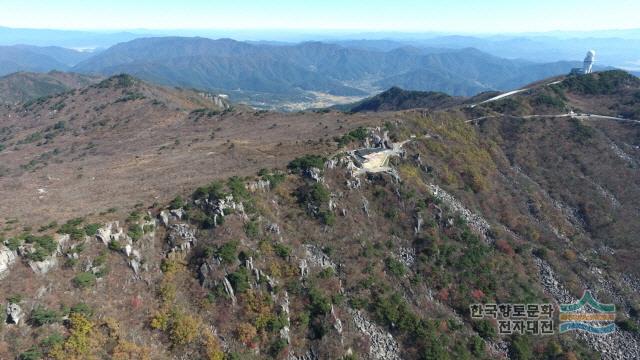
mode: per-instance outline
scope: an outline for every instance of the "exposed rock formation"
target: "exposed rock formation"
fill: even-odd
[[[335,270],[336,266],[326,254],[320,249],[313,245],[307,244],[303,245],[306,251],[305,252],[306,259],[311,266],[315,266],[324,269],[329,267]],[[305,261],[305,266],[307,263]]]
[[[167,240],[169,247],[169,253],[173,252],[184,251],[191,249],[197,242],[197,238],[195,236],[195,229],[191,226],[187,224],[173,224],[169,226]]]
[[[262,192],[270,190],[271,184],[269,180],[258,179],[260,180],[248,183],[246,187],[251,192],[253,192],[262,191]]]
[[[0,243],[0,280],[7,274],[9,270],[11,265],[15,262],[16,257],[15,253],[5,246]]]
[[[219,223],[218,219],[224,217],[229,211],[238,213],[243,219],[248,219],[248,218],[245,212],[243,204],[240,202],[235,202],[232,195],[227,195],[226,197],[214,200],[204,199],[195,200],[195,204],[199,206],[206,212],[212,215],[214,225]]]
[[[120,242],[124,244],[129,244],[132,242],[129,236],[125,233],[124,229],[120,226],[118,221],[114,221],[106,224],[101,228],[97,230],[96,238],[101,241],[107,246],[111,241],[116,241]]]
[[[7,306],[6,311],[6,322],[9,324],[14,324],[18,325],[24,314],[21,308],[18,304],[13,303],[9,303]]]
[[[415,248],[411,247],[402,247],[399,249],[399,253],[397,256],[398,260],[403,263],[403,265],[407,267],[408,268],[412,268],[415,263],[416,257],[416,252]]]
[[[159,216],[161,223],[164,227],[168,227],[170,218],[169,219],[170,213],[168,210],[164,210],[160,212]]]
[[[448,206],[454,211],[460,214],[467,223],[469,227],[481,235],[486,241],[491,241],[489,235],[491,227],[487,221],[481,216],[470,211],[459,201],[454,197],[436,185],[430,183],[429,188],[433,195],[435,197],[440,200]]]
[[[362,208],[365,213],[368,216],[366,217],[370,217],[369,202],[364,196],[362,199]]]
[[[279,225],[276,223],[272,223],[268,225],[267,226],[267,231],[268,231],[275,234],[280,235],[281,230],[280,229]]]
[[[369,321],[360,311],[354,310],[350,310],[355,325],[357,329],[370,339],[369,355],[371,359],[380,360],[400,360],[399,345],[392,335],[380,327]]]
[[[422,231],[423,219],[418,212],[415,215],[416,222],[416,226],[414,228],[414,233],[416,236]]]
[[[305,169],[303,175],[308,178],[313,180],[318,183],[323,183],[324,180],[321,174],[322,174],[320,169],[311,167],[313,168],[311,168]]]
[[[281,305],[281,311],[284,315],[286,319],[286,323],[280,331],[280,337],[285,340],[289,343],[291,342],[290,335],[290,326],[289,328],[290,320],[290,305],[288,293],[286,290],[284,293],[283,301]]]
[[[331,314],[333,321],[333,326],[335,330],[336,330],[340,337],[341,343],[344,341],[342,334],[343,332],[343,325],[341,320],[336,314],[333,304],[331,306]]]
[[[292,353],[290,353],[287,359],[290,360],[318,360],[319,358],[316,351],[314,349],[309,349],[306,353],[297,356]]]
[[[57,266],[58,262],[57,257],[54,255],[42,261],[30,261],[29,264],[30,268],[36,273],[41,274],[45,274]]]
[[[307,277],[309,271],[307,261],[306,259],[301,259],[299,264],[300,274],[300,280],[301,280]]]
[[[227,277],[225,276],[223,279],[223,283],[225,291],[227,294],[232,300],[233,307],[234,306],[235,306],[237,302],[233,288]]]
[[[66,234],[54,234],[54,240],[57,244],[56,251],[51,255],[45,259],[41,261],[29,261],[29,265],[32,270],[36,273],[41,274],[45,274],[47,273],[57,266],[58,262],[57,256],[63,254],[63,247],[66,245],[70,238],[70,235]],[[35,251],[32,247],[27,250],[21,250],[23,251],[30,252]]]

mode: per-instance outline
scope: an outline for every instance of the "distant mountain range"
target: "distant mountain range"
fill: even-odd
[[[58,47],[40,47],[20,45],[0,47],[0,76],[19,71],[42,72],[56,70],[104,76],[127,73],[158,84],[228,93],[233,100],[246,102],[257,107],[276,108],[293,108],[291,104],[320,98],[327,99],[325,103],[348,103],[396,86],[409,90],[442,92],[455,96],[471,96],[481,92],[510,90],[541,79],[568,73],[570,69],[580,65],[579,61],[561,61],[542,63],[518,59],[507,59],[494,56],[473,48],[449,49],[443,48],[446,43],[436,43],[434,47],[417,47],[391,41],[353,41],[342,44],[311,42],[290,45],[264,42],[242,42],[229,39],[216,40],[194,37],[156,37],[138,39],[118,44],[106,50],[93,53],[77,51]],[[452,38],[452,47],[464,42]]]
[[[43,47],[24,45],[15,45],[13,46],[0,46],[0,76],[20,71],[43,72],[47,72],[53,70],[66,71],[81,61],[95,55],[88,52],[83,52],[55,46]]]
[[[633,70],[640,70],[640,54],[637,50],[640,46],[640,38],[636,33],[628,32],[624,34],[612,32],[601,36],[578,36],[578,35],[558,37],[547,34],[508,36],[492,36],[488,37],[472,36],[446,36],[415,38],[408,38],[392,40],[325,40],[329,42],[345,46],[386,51],[408,46],[434,51],[446,49],[462,49],[471,47],[496,56],[511,59],[525,59],[541,63],[569,59],[581,60],[588,49],[596,49],[596,63]],[[621,38],[615,36],[628,36],[628,38]]]
[[[213,90],[287,94],[297,94],[310,91],[339,96],[364,96],[395,85],[410,90],[441,91],[454,95],[467,96],[490,90],[507,90],[540,79],[568,72],[578,62],[558,62],[541,64],[520,60],[502,59],[471,48],[455,50],[432,51],[410,47],[405,47],[387,51],[364,49],[317,42],[310,42],[293,45],[252,44],[228,39],[213,40],[202,38],[163,37],[139,39],[117,45],[82,62],[73,68],[75,72],[108,75],[126,72],[146,80],[164,84]]]

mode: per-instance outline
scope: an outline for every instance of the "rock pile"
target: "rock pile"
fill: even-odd
[[[627,359],[640,359],[640,341],[631,333],[619,330],[610,334],[599,335],[582,332],[576,332],[575,335],[587,343],[594,350],[600,352],[602,360]],[[563,304],[574,303],[579,300],[572,296],[556,278],[554,271],[547,262],[535,256],[534,261],[538,268],[542,284],[546,292],[552,296],[558,303]]]
[[[489,241],[491,240],[489,235],[491,228],[488,222],[481,216],[470,211],[459,201],[454,197],[436,185],[430,183],[429,188],[433,195],[435,197],[440,200],[448,206],[454,211],[460,214],[467,223],[469,227],[481,235],[485,240]]]
[[[367,320],[361,312],[356,310],[350,310],[354,323],[357,329],[370,339],[369,355],[371,359],[380,360],[400,360],[399,345],[392,335],[380,327]]]
[[[320,249],[314,245],[306,244],[302,246],[305,248],[305,254],[306,258],[305,267],[308,261],[308,265],[319,267],[323,269],[327,268],[331,268],[336,270],[336,266],[326,254]]]
[[[196,230],[191,226],[187,224],[173,224],[169,226],[168,231],[167,242],[169,246],[169,253],[177,252],[182,251],[186,251],[190,249],[197,243],[197,239],[195,235]]]

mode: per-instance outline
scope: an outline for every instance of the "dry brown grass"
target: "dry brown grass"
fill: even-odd
[[[102,212],[111,207],[128,208],[139,202],[147,204],[167,201],[178,193],[188,193],[194,188],[215,179],[254,174],[261,168],[282,167],[293,158],[307,153],[330,152],[336,148],[329,140],[356,126],[382,123],[382,115],[345,115],[341,113],[260,113],[241,107],[229,113],[196,118],[189,112],[211,105],[192,92],[162,88],[138,83],[131,88],[92,88],[53,98],[28,110],[17,108],[0,110],[0,126],[10,128],[12,138],[4,142],[6,149],[0,153],[0,163],[9,169],[9,174],[0,178],[0,193],[3,200],[0,206],[0,219],[18,218],[20,223],[37,225],[50,220],[60,221],[73,217]],[[42,140],[20,145],[16,144],[37,132],[48,133],[45,129],[63,120],[67,127],[48,142]],[[145,95],[144,99],[116,103],[127,92],[135,92]],[[55,112],[50,108],[61,102],[65,104],[62,110]],[[40,155],[52,154],[49,159],[38,161]],[[33,159],[37,161],[32,168],[24,169]]]

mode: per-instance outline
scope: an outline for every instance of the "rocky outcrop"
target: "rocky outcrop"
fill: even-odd
[[[169,226],[167,238],[167,243],[169,247],[169,253],[182,251],[186,251],[190,249],[197,243],[197,239],[195,235],[196,231],[193,227],[187,224],[173,224]]]
[[[370,217],[369,201],[364,197],[362,199],[362,208],[365,213],[367,217]]]
[[[0,279],[6,276],[11,266],[15,262],[16,258],[15,253],[5,246],[0,243]]]
[[[170,213],[168,210],[164,210],[159,213],[160,222],[164,227],[168,227],[169,225],[170,217]]]
[[[314,245],[306,244],[302,246],[304,246],[305,250],[305,256],[306,260],[305,264],[322,268],[322,269],[329,268],[336,270],[336,266],[326,254],[320,249]]]
[[[632,157],[623,151],[618,145],[613,142],[610,143],[610,148],[619,158],[628,163],[631,165],[635,165],[635,162]]]
[[[9,303],[7,306],[6,311],[6,322],[9,324],[14,324],[18,325],[19,324],[21,319],[23,318],[24,314],[21,308],[18,304],[13,303]]]
[[[118,221],[114,221],[106,224],[101,228],[97,230],[96,238],[101,241],[107,246],[111,241],[115,241],[119,242],[123,244],[129,244],[132,242],[129,236],[125,233],[124,229],[120,226]]]
[[[213,106],[223,111],[230,109],[231,105],[229,101],[229,96],[225,94],[213,94],[205,92],[200,92],[199,95],[213,104]]]
[[[317,168],[311,167],[312,168],[305,169],[303,173],[304,176],[318,183],[323,183],[324,181],[321,170]]]
[[[131,267],[135,274],[139,274],[139,273],[141,269],[142,262],[142,258],[141,254],[139,250],[133,248],[132,245],[126,245],[124,249],[124,252],[128,259],[129,266]]]
[[[319,358],[316,351],[314,349],[310,349],[305,353],[301,355],[296,356],[293,352],[289,354],[287,359],[290,360],[318,360]]]
[[[276,223],[272,223],[268,225],[267,224],[266,230],[277,235],[280,235],[281,231],[279,225]]]
[[[54,255],[42,261],[30,261],[29,264],[30,268],[36,273],[41,274],[45,274],[57,266],[58,262],[57,257]]]
[[[45,259],[41,261],[29,261],[29,266],[35,273],[40,274],[45,274],[52,270],[58,265],[58,261],[57,256],[62,255],[63,253],[63,249],[66,245],[70,239],[70,235],[66,234],[54,234],[54,240],[57,244],[56,251],[51,255]],[[36,250],[32,247],[27,249],[21,249],[22,252],[31,252]]]
[[[269,190],[271,188],[271,184],[269,180],[267,180],[259,179],[259,180],[252,182],[248,183],[246,187],[250,192],[254,193],[260,191],[264,192]]]
[[[343,332],[344,328],[341,320],[337,315],[334,307],[332,303],[331,308],[331,315],[333,322],[333,326],[334,328],[337,332],[340,337],[340,340],[342,344],[343,342]]]
[[[301,259],[299,264],[300,276],[300,280],[302,280],[307,277],[307,276],[309,272],[309,268],[306,259]]]
[[[416,224],[414,228],[414,235],[417,236],[421,233],[424,221],[420,214],[418,213],[417,212],[414,216],[416,221]]]
[[[408,268],[412,268],[415,263],[416,257],[416,252],[415,248],[411,247],[401,247],[399,250],[398,254],[396,256],[398,261],[400,261],[404,266]]]
[[[232,195],[228,195],[223,198],[211,200],[209,199],[199,199],[195,201],[195,204],[212,216],[214,225],[216,225],[220,223],[219,219],[225,217],[227,213],[234,212],[240,215],[243,219],[248,220],[248,217],[245,212],[243,204],[240,202],[235,202]]]
[[[290,320],[290,305],[288,293],[286,290],[284,293],[283,301],[281,305],[281,313],[286,317],[286,323],[280,331],[280,337],[285,340],[289,343],[291,342],[290,335],[290,326],[289,328]]]
[[[458,200],[435,184],[430,184],[429,188],[434,197],[440,200],[448,206],[455,212],[459,213],[462,218],[466,221],[470,228],[482,236],[486,241],[491,241],[490,234],[491,227],[487,221],[481,216],[470,211]]]
[[[347,187],[352,190],[355,190],[360,188],[362,183],[359,177],[355,177],[352,179],[347,179],[346,182]]]
[[[219,283],[218,278],[220,274],[218,270],[222,271],[221,266],[221,260],[217,257],[214,256],[201,264],[198,271],[198,278],[201,286],[205,288],[212,289],[216,287]]]
[[[401,360],[400,354],[399,345],[392,335],[380,327],[369,321],[360,311],[354,310],[350,310],[355,327],[364,335],[369,338],[370,347],[369,348],[369,355],[371,359],[380,360]]]
[[[233,288],[230,282],[226,276],[223,279],[223,283],[225,291],[227,294],[232,300],[232,305],[235,306],[237,302]]]
[[[557,279],[553,270],[549,264],[545,261],[535,256],[533,259],[538,269],[540,276],[541,283],[546,293],[550,294],[554,299],[560,303],[570,303],[576,301],[576,300],[560,283]]]
[[[171,216],[177,221],[182,220],[185,218],[186,213],[183,208],[179,208],[177,209],[171,209],[170,212]]]

